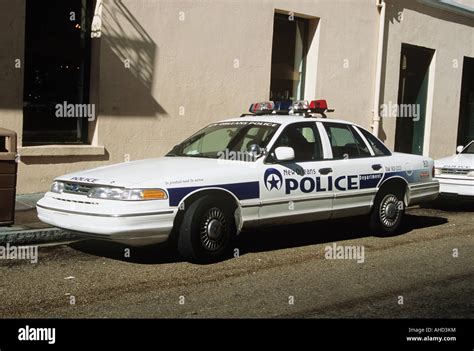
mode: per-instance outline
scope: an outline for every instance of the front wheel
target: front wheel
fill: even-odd
[[[405,212],[404,191],[393,189],[382,189],[376,196],[370,217],[370,223],[369,221],[370,230],[376,234],[393,234],[398,232]]]
[[[178,241],[178,252],[186,259],[194,262],[205,263],[218,261],[224,258],[229,251],[231,242],[236,232],[236,227],[233,212],[236,209],[216,197],[212,196],[203,196],[195,201],[186,209],[180,229]]]

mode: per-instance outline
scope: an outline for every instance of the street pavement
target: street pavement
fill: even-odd
[[[108,318],[112,317],[165,318],[289,317],[318,318],[474,318],[474,222],[472,208],[450,208],[438,209],[412,208],[407,210],[404,229],[401,234],[389,237],[376,237],[368,234],[363,219],[352,219],[267,228],[243,232],[235,243],[235,257],[212,265],[198,265],[181,261],[173,251],[161,246],[138,248],[96,241],[84,241],[41,245],[38,250],[38,262],[0,259],[0,318],[51,317],[81,318],[86,317]],[[334,245],[364,249],[363,261],[349,258],[327,259],[326,251]]]

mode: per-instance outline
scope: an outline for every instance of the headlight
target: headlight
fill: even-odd
[[[472,170],[468,172],[467,176],[470,177],[474,177],[474,170]]]
[[[442,172],[441,168],[435,168],[435,177],[437,175],[441,175],[442,173]]]
[[[50,191],[56,193],[62,193],[64,190],[65,184],[62,182],[58,181],[54,181],[51,186]]]
[[[93,198],[107,199],[116,200],[128,201],[147,200],[155,200],[168,199],[167,195],[165,191],[161,189],[126,189],[120,188],[100,187],[96,187],[91,189],[88,194],[88,197]]]

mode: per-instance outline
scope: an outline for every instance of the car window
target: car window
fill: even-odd
[[[210,153],[216,153],[220,151],[225,149],[229,140],[229,135],[235,132],[237,128],[233,128],[217,129],[207,134],[207,138],[199,138],[193,143],[183,149],[183,154],[190,154],[199,153],[203,154]]]
[[[314,123],[296,123],[286,127],[277,140],[267,161],[274,162],[276,161],[275,156],[273,151],[278,147],[284,146],[294,148],[295,156],[294,162],[299,162],[319,160],[323,159],[323,151],[320,136],[316,126]]]
[[[362,128],[358,127],[358,129],[368,141],[374,152],[375,156],[390,156],[391,154],[390,150],[377,138],[371,133],[366,130]]]
[[[253,121],[225,121],[212,124],[199,131],[181,143],[175,146],[165,155],[171,157],[175,156],[188,157],[223,158],[227,158],[235,160],[236,155],[244,161],[256,159],[245,157],[251,154],[253,148],[249,147],[256,144],[263,150],[281,125],[277,123]]]
[[[474,154],[474,142],[471,142],[462,152],[462,154]]]
[[[254,144],[261,146],[261,145],[265,145],[268,143],[269,139],[273,134],[272,130],[258,127],[251,127],[248,131],[244,137],[243,136],[242,141],[239,145],[235,148],[241,151],[245,151],[249,150],[250,146]]]
[[[353,128],[353,127],[347,124],[331,123],[323,123],[330,141],[334,159],[369,157],[371,156],[370,152],[362,139]]]

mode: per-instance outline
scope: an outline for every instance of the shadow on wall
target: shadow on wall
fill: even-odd
[[[159,48],[137,20],[120,0],[116,0],[103,3],[102,16],[101,57],[100,102],[100,113],[122,116],[147,116],[166,115],[167,113],[155,99],[152,94],[155,66],[155,58]]]
[[[122,0],[114,0],[103,3],[102,20],[102,38],[93,40],[100,40],[101,62],[101,80],[96,80],[100,85],[101,112],[107,114],[129,116],[137,115],[146,116],[166,115],[166,111],[159,104],[152,95],[152,88],[155,69],[154,65],[158,49],[156,44],[123,3]],[[23,92],[23,73],[24,67],[15,68],[16,60],[23,60],[23,46],[25,11],[26,1],[1,1],[0,22],[0,48],[10,48],[11,53],[0,54],[0,71],[2,75],[0,82],[0,108],[15,109],[22,110]],[[125,62],[128,58],[131,67],[125,68]],[[22,37],[20,46],[18,36]]]
[[[385,25],[383,55],[382,65],[381,90],[380,102],[385,103],[385,88],[386,76],[387,54],[387,46],[390,28],[390,25],[402,22],[405,10],[413,11],[438,19],[472,27],[474,26],[474,22],[473,18],[450,12],[411,0],[385,0],[387,6],[386,11]],[[388,138],[383,128],[383,117],[380,123],[380,132],[379,137],[384,141]]]
[[[411,0],[384,0],[387,4],[387,20],[393,24],[395,22],[401,22],[402,19],[401,14],[403,14],[404,10],[409,10],[445,21],[447,21],[473,27],[474,25],[474,21],[472,17],[464,16],[464,15],[449,11],[415,1]]]

